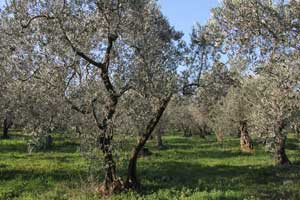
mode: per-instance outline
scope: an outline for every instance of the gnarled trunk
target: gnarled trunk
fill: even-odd
[[[253,144],[250,136],[249,135],[248,131],[247,122],[241,122],[240,125],[240,147],[242,152],[252,152],[253,150]]]
[[[103,183],[97,190],[97,192],[101,194],[101,196],[110,196],[113,194],[121,192],[124,188],[124,185],[121,179],[117,176],[116,169],[116,164],[113,158],[113,155],[111,147],[111,140],[112,140],[111,136],[109,137],[101,137],[100,140],[101,147],[100,147],[103,153],[104,157],[104,169],[105,177]]]
[[[286,124],[282,119],[278,119],[277,124],[277,126],[275,130],[275,136],[276,134],[275,143],[275,161],[277,165],[286,165],[291,164],[291,163],[288,158],[285,151],[286,136],[284,136],[283,131],[286,125]]]
[[[277,137],[276,140],[275,158],[275,161],[277,165],[287,165],[291,164],[291,163],[288,158],[285,151],[285,146],[286,138],[284,137]]]
[[[138,190],[140,187],[140,183],[137,177],[137,162],[138,156],[140,152],[153,132],[161,117],[166,109],[169,102],[172,96],[173,95],[169,95],[167,98],[163,99],[157,111],[155,116],[150,120],[146,128],[146,130],[144,134],[142,134],[137,144],[133,149],[130,158],[127,173],[126,187],[131,189]]]
[[[116,164],[113,158],[112,147],[111,143],[113,139],[112,120],[115,113],[116,107],[118,103],[118,97],[112,95],[109,102],[107,115],[101,122],[97,114],[95,108],[93,104],[93,115],[97,123],[99,129],[101,133],[99,135],[98,139],[98,143],[102,152],[104,156],[104,169],[105,177],[102,185],[98,189],[97,187],[97,192],[101,194],[101,196],[108,197],[116,193],[123,191],[124,185],[121,179],[117,175],[116,168]]]

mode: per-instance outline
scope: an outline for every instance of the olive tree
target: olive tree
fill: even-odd
[[[224,0],[219,8],[213,9],[213,17],[226,37],[228,48],[228,55],[233,59],[242,55],[244,59],[248,61],[245,65],[248,69],[252,71],[254,77],[253,81],[257,83],[257,90],[252,93],[260,100],[252,102],[254,106],[250,109],[255,113],[253,121],[259,124],[266,124],[258,127],[267,127],[269,123],[268,131],[260,128],[262,135],[266,134],[277,142],[266,142],[268,146],[272,146],[276,156],[276,160],[278,164],[285,164],[289,162],[285,155],[284,150],[286,134],[282,131],[288,126],[286,121],[293,112],[286,107],[296,109],[293,99],[289,97],[297,94],[296,89],[298,86],[297,66],[298,58],[299,33],[298,18],[300,12],[299,1],[280,1],[248,0],[250,1],[237,0]]]
[[[250,123],[254,133],[265,142],[267,149],[273,153],[277,165],[289,164],[290,162],[285,151],[285,147],[287,135],[292,127],[292,123],[295,118],[294,113],[299,110],[299,93],[298,89],[299,85],[298,71],[299,61],[291,61],[276,63],[269,63],[264,70],[268,70],[267,74],[262,73],[247,84],[249,99],[252,104],[252,114]],[[271,70],[273,75],[271,77],[270,75]]]
[[[152,133],[172,96],[176,85],[177,51],[176,44],[182,35],[173,30],[158,9],[155,1],[116,0],[112,1],[106,0],[82,1],[10,1],[1,13],[1,17],[4,22],[2,30],[6,36],[6,40],[11,42],[5,47],[12,50],[6,54],[5,63],[17,69],[19,78],[27,80],[32,77],[38,77],[53,86],[74,111],[82,114],[82,122],[89,132],[93,132],[92,136],[98,148],[103,153],[105,178],[103,184],[98,190],[104,195],[109,195],[128,187],[136,188],[137,182],[135,171],[138,153],[145,144]],[[122,106],[122,102],[125,95],[129,94],[132,89],[144,98],[137,99],[151,103],[151,114],[148,122],[136,146],[133,150],[128,169],[128,177],[125,183],[118,177],[115,161],[113,155],[113,140],[115,123],[118,119],[118,109]],[[48,73],[39,73],[43,71]]]
[[[139,183],[136,172],[138,155],[152,134],[165,111],[173,95],[177,93],[179,87],[178,84],[178,74],[177,69],[182,59],[182,55],[184,52],[184,43],[181,41],[182,33],[175,31],[169,24],[167,20],[162,14],[157,5],[154,4],[144,13],[145,17],[141,17],[139,23],[143,24],[142,27],[144,34],[138,36],[132,45],[136,53],[136,57],[134,61],[134,72],[132,84],[137,94],[132,101],[134,102],[138,101],[140,103],[134,103],[139,106],[133,107],[134,115],[143,120],[140,120],[139,136],[137,144],[133,147],[129,162],[127,177],[127,184],[134,188],[139,188]]]
[[[215,133],[219,142],[221,142],[224,135],[222,128],[218,124],[217,122],[221,113],[220,107],[218,105],[222,99],[227,95],[229,88],[235,84],[235,80],[232,77],[231,72],[226,66],[226,65],[220,62],[216,62],[212,69],[204,73],[201,80],[201,87],[197,91],[197,97],[199,104],[205,107],[207,115],[208,121],[208,125]]]

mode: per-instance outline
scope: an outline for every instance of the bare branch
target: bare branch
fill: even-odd
[[[62,31],[66,40],[69,44],[73,50],[76,54],[84,59],[91,64],[96,65],[94,66],[98,67],[102,66],[102,64],[98,62],[97,62],[85,54],[76,47],[74,45],[68,36],[61,22],[61,20],[59,20],[59,23]]]
[[[128,91],[134,88],[130,85],[128,84],[125,85],[125,86],[121,88],[118,96],[120,97]]]
[[[108,37],[108,44],[105,54],[102,64],[104,67],[105,65],[106,70],[107,70],[110,63],[110,57],[111,51],[113,47],[114,42],[117,40],[118,36],[115,34],[110,34]]]
[[[24,28],[24,29],[29,27],[33,20],[34,21],[36,19],[43,18],[50,19],[54,19],[54,17],[50,17],[49,15],[38,15],[33,17],[25,24],[25,25],[21,23],[22,28]]]

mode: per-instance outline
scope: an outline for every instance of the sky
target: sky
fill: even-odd
[[[199,22],[204,25],[210,16],[210,9],[218,5],[218,0],[158,0],[164,14],[168,18],[170,22],[176,29],[185,33],[184,39],[188,42],[190,33],[195,22]],[[5,0],[0,0],[0,7],[4,5]]]
[[[209,19],[210,15],[210,10],[215,7],[219,5],[219,0],[158,0],[159,3],[164,14],[168,18],[170,22],[176,29],[185,33],[184,39],[188,42],[189,40],[189,36],[192,30],[193,25],[197,22],[203,25]]]

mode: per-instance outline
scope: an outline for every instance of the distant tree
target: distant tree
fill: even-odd
[[[221,142],[223,137],[224,133],[221,127],[217,125],[216,121],[220,115],[220,110],[218,106],[217,106],[220,101],[227,95],[229,88],[235,84],[235,80],[232,77],[230,70],[222,63],[216,62],[212,69],[203,74],[201,81],[201,85],[197,92],[197,97],[199,104],[207,109],[208,125],[215,133],[219,142]]]
[[[300,1],[272,1],[256,0],[242,1],[224,0],[219,8],[213,9],[213,19],[223,33],[226,37],[227,49],[227,55],[233,59],[241,56],[246,61],[245,66],[248,70],[252,70],[254,85],[251,92],[247,90],[249,94],[256,96],[257,101],[251,100],[253,104],[252,111],[252,121],[256,130],[260,129],[261,137],[265,136],[272,139],[265,142],[272,150],[275,154],[277,164],[285,164],[289,163],[284,151],[286,134],[284,131],[289,125],[288,121],[293,109],[298,109],[294,100],[298,94],[297,90],[299,83],[298,70],[296,66],[299,59],[299,53],[298,49],[299,41],[297,38],[300,32],[297,23],[300,11],[299,6]]]
[[[295,82],[298,78],[298,60],[293,62],[268,64],[264,69],[269,71],[267,73],[261,72],[259,76],[251,81],[248,86],[249,95],[254,95],[250,101],[253,103],[252,108],[252,114],[251,127],[253,127],[253,131],[264,141],[268,150],[274,153],[276,163],[279,165],[289,164],[290,162],[285,152],[285,145],[288,132],[291,128],[291,122],[296,119],[293,119],[293,112],[299,110],[299,93],[296,88],[298,88],[299,80]],[[270,70],[273,70],[274,75],[270,76]]]
[[[243,88],[231,87],[229,90],[227,95],[223,98],[219,104],[220,113],[217,118],[215,126],[217,126],[234,134],[238,129],[238,133],[240,138],[240,145],[241,151],[247,152],[251,152],[253,149],[253,145],[252,140],[249,133],[249,123],[251,111],[251,105],[247,101],[244,93],[246,93]]]
[[[9,111],[5,113],[3,125],[3,134],[2,138],[4,139],[8,139],[9,137],[8,130],[9,132],[9,130],[12,126],[13,125],[12,112],[9,112]]]
[[[217,104],[226,95],[229,88],[235,84],[231,76],[231,73],[226,64],[226,59],[222,58],[225,53],[224,49],[226,46],[224,35],[220,28],[213,20],[209,20],[205,26],[200,26],[198,23],[194,26],[191,38],[190,55],[187,63],[191,66],[189,71],[191,83],[186,84],[195,88],[194,97],[203,116],[206,120],[205,126],[214,131],[217,137],[218,141],[221,141],[223,136],[223,132],[220,127],[215,127],[215,121],[219,114],[217,110]]]

